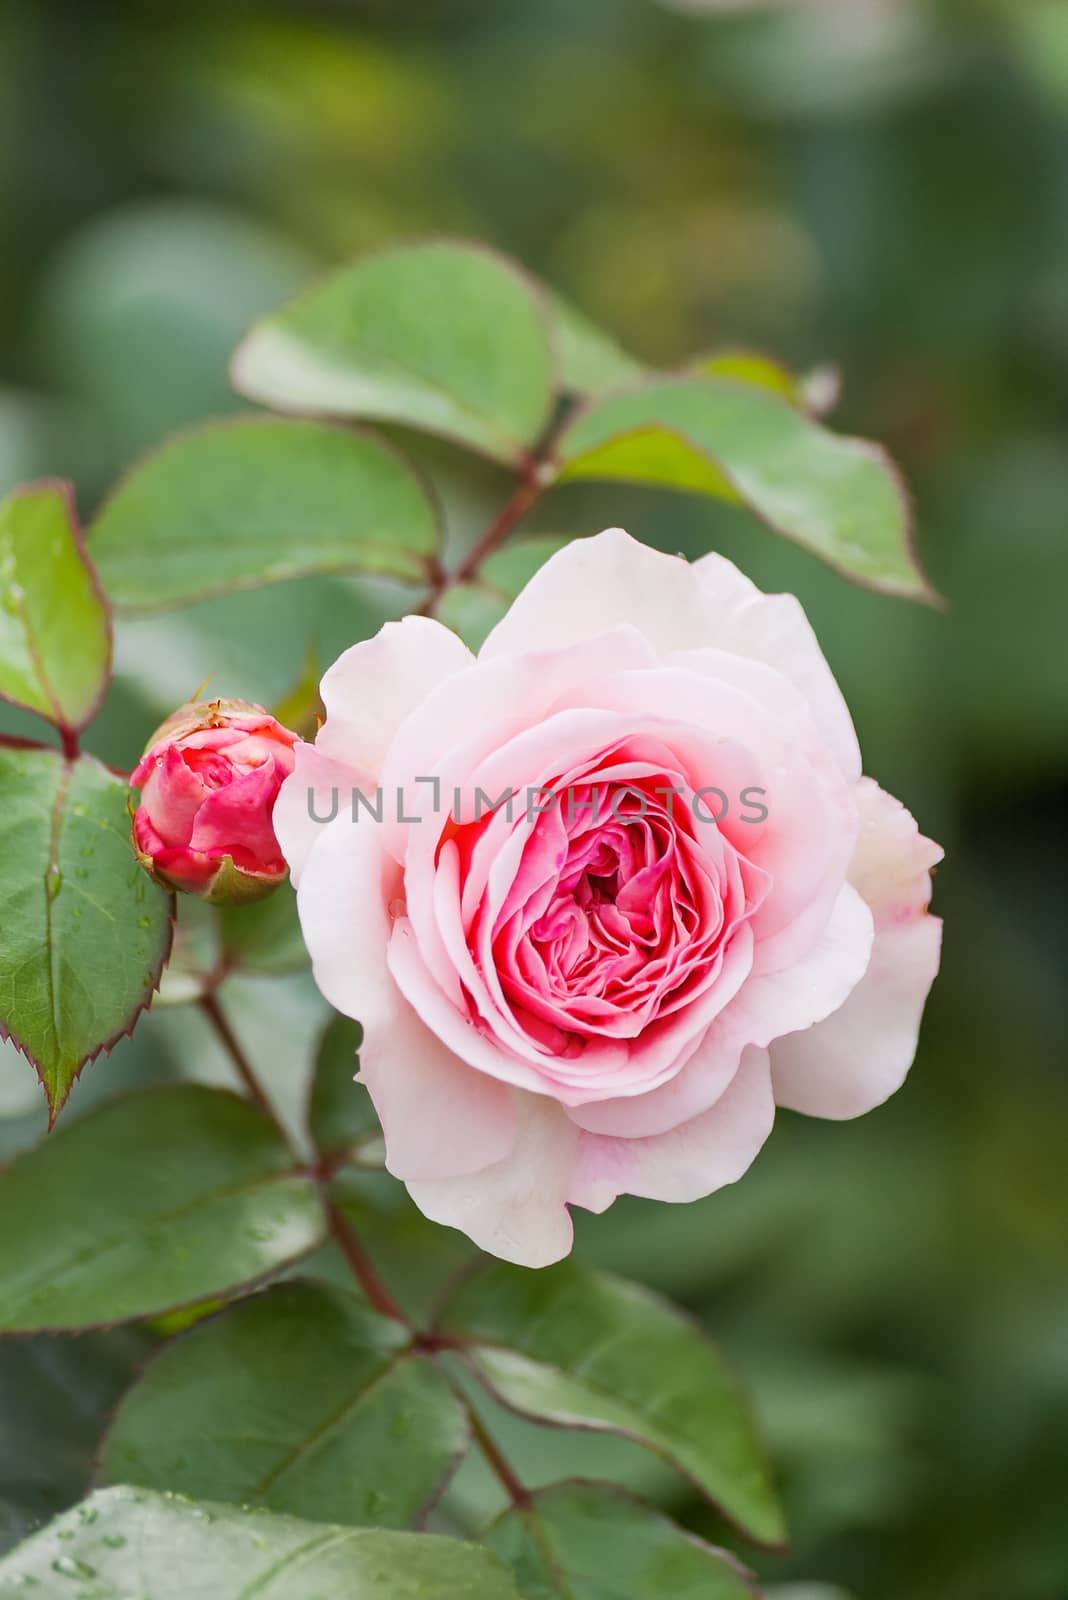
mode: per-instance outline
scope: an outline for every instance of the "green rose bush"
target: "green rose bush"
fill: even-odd
[[[601,1597],[753,1596],[754,1582],[733,1554],[695,1538],[612,1480],[529,1484],[501,1444],[500,1417],[627,1437],[660,1457],[754,1544],[777,1546],[786,1534],[760,1442],[737,1384],[704,1334],[664,1300],[571,1258],[573,1208],[600,1214],[621,1194],[686,1203],[741,1178],[769,1135],[777,1106],[835,1120],[858,1116],[891,1096],[907,1074],[939,957],[940,923],[927,911],[939,850],[863,769],[849,711],[797,600],[763,593],[716,552],[690,564],[612,529],[592,536],[522,535],[518,525],[560,483],[640,483],[730,501],[859,581],[906,599],[936,600],[917,564],[898,477],[877,447],[832,433],[813,412],[813,387],[763,358],[730,352],[652,373],[514,265],[476,246],[439,242],[387,252],[339,273],[249,332],[233,362],[238,390],[272,409],[181,434],[127,474],[83,536],[62,486],[30,485],[0,506],[0,694],[54,726],[51,740],[1,739],[0,1026],[36,1067],[55,1122],[79,1073],[137,1023],[167,969],[167,1000],[197,1005],[233,1064],[237,1093],[183,1080],[74,1114],[1,1173],[0,1332],[27,1335],[144,1323],[155,1345],[101,1437],[89,1498],[0,1560],[0,1593],[181,1595]],[[299,716],[232,699],[195,700],[167,718],[127,776],[99,764],[80,744],[110,681],[112,626],[231,590],[342,570],[406,585],[410,613],[344,651]],[[322,1042],[302,1131],[280,1116],[226,1006],[225,980],[243,970],[276,971],[303,948],[336,1019]],[[437,496],[405,456],[403,429],[435,433],[507,470],[501,505],[464,556],[446,561]],[[493,1471],[505,1509],[486,1527],[457,1518],[449,1484],[472,1451]]]

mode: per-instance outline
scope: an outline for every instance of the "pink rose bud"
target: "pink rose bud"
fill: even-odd
[[[287,867],[275,835],[272,816],[281,783],[293,772],[296,736],[262,708],[239,700],[219,700],[184,705],[158,729],[131,778],[131,786],[141,789],[141,800],[133,818],[133,842],[139,861],[156,881],[168,888],[197,895],[215,904],[245,903],[263,897],[285,878]]]

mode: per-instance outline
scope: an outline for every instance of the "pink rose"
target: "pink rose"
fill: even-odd
[[[130,780],[143,793],[133,821],[134,847],[143,866],[163,886],[198,895],[217,904],[260,899],[284,878],[287,868],[273,828],[272,814],[282,782],[293,772],[296,737],[260,707],[230,699],[184,706],[159,728]]]
[[[301,744],[275,814],[318,984],[333,1005],[365,1026],[359,1067],[382,1120],[389,1166],[428,1216],[467,1232],[486,1251],[533,1267],[561,1258],[572,1246],[570,1204],[601,1212],[623,1193],[687,1202],[740,1178],[770,1133],[776,1103],[826,1118],[852,1117],[879,1104],[900,1086],[914,1055],[923,1005],[939,964],[940,922],[927,915],[931,868],[941,855],[900,804],[864,777],[851,718],[797,600],[765,595],[716,554],[690,565],[610,531],[565,548],[537,574],[475,657],[439,623],[412,616],[345,652],[322,681],[326,720],[314,746]]]

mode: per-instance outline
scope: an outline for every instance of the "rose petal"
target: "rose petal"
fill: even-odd
[[[713,1024],[706,1028],[704,1037],[675,1077],[644,1095],[589,1102],[567,1109],[568,1116],[580,1127],[589,1132],[624,1138],[650,1137],[670,1130],[707,1110],[719,1099],[737,1071],[746,1043],[730,1030]]]
[[[186,763],[179,748],[172,745],[166,747],[151,760],[143,762],[134,776],[142,790],[141,807],[152,819],[154,829],[164,843],[171,848],[189,846],[196,816],[208,793],[206,786],[199,775]]]
[[[505,1086],[468,1068],[423,1024],[401,994],[389,972],[386,957],[392,926],[389,905],[399,886],[399,868],[382,850],[380,829],[342,815],[323,830],[305,863],[297,898],[301,922],[318,986],[335,1008],[363,1023],[364,1040],[360,1053],[360,1076],[371,1094],[385,1133],[388,1169],[397,1177],[441,1178],[479,1169],[506,1156],[515,1139],[517,1113],[514,1098]]]
[[[730,562],[719,553],[711,553],[694,563],[711,626],[710,644],[742,656],[768,663],[793,683],[804,696],[812,716],[838,758],[844,775],[855,782],[861,775],[861,754],[849,710],[799,600],[788,594],[765,595]]]
[[[407,1186],[415,1203],[431,1220],[463,1231],[482,1249],[505,1260],[532,1268],[546,1266],[568,1255],[573,1243],[573,1227],[566,1205],[580,1135],[557,1105],[543,1099],[525,1096],[516,1144],[508,1158],[470,1175],[436,1182],[409,1182]]]
[[[691,1202],[738,1180],[748,1168],[771,1132],[775,1109],[767,1051],[749,1047],[726,1090],[708,1111],[654,1138],[617,1139],[586,1133],[581,1136],[577,1165],[569,1193],[572,1202],[599,1213],[623,1193],[672,1202]]]
[[[373,782],[349,766],[326,757],[315,745],[300,743],[294,749],[295,764],[293,772],[283,783],[274,807],[273,823],[282,853],[289,866],[293,887],[299,887],[300,877],[309,853],[335,815],[351,815],[353,787],[373,789]]]
[[[825,1019],[838,1009],[863,978],[871,960],[874,935],[872,913],[858,892],[846,883],[838,893],[830,917],[816,942],[802,959],[777,972],[752,975],[722,1015],[721,1026],[750,1043],[765,1046],[781,1036]]]
[[[353,645],[327,670],[320,687],[327,719],[315,742],[321,754],[376,776],[398,727],[438,684],[471,665],[474,657],[456,634],[430,618],[412,616],[386,623],[373,638]]]
[[[926,911],[931,894],[930,868],[941,859],[941,848],[922,836],[908,810],[866,778],[858,788],[862,826],[849,877],[866,896],[874,914],[874,943],[870,965],[863,980],[834,1014],[812,1027],[776,1041],[771,1052],[777,1103],[814,1116],[840,1120],[863,1114],[886,1100],[903,1082],[915,1055],[924,1005],[940,962],[941,922]]]
[[[713,553],[692,565],[634,541],[621,529],[609,529],[593,538],[577,541],[553,556],[534,577],[483,645],[480,659],[578,642],[610,626],[630,622],[662,653],[711,646],[772,665],[795,684],[807,700],[813,716],[836,753],[844,774],[855,781],[861,772],[859,748],[848,709],[801,606],[792,595],[764,595],[725,558]]]
[[[197,812],[189,844],[192,849],[210,854],[240,853],[241,857],[267,868],[280,864],[282,859],[272,822],[272,812],[279,785],[279,777],[272,758],[268,764],[236,777],[228,784],[209,793]]]
[[[575,541],[553,555],[533,577],[482,646],[480,660],[509,657],[526,652],[572,646],[616,626],[628,624],[638,629],[655,649],[664,653],[681,647],[715,643],[710,634],[703,597],[689,564],[682,558],[664,555],[632,539],[624,530],[613,527],[594,537]]]
[[[472,816],[476,798],[470,776],[483,761],[510,739],[530,732],[564,696],[569,704],[583,705],[582,687],[593,676],[656,664],[651,649],[634,628],[619,628],[563,652],[537,651],[522,657],[474,663],[459,677],[435,687],[405,721],[382,769],[382,783],[390,798],[387,810],[386,847],[403,860],[411,831],[393,802],[399,793],[404,816],[423,817],[435,840],[454,806],[457,787],[465,818]],[[441,794],[435,795],[421,778],[437,778]]]

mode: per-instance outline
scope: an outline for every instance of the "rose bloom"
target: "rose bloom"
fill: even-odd
[[[727,560],[712,554],[694,564],[657,553],[615,529],[563,549],[533,579],[475,656],[438,622],[411,616],[346,651],[322,680],[326,720],[313,746],[300,744],[274,819],[297,886],[302,925],[320,989],[335,1007],[364,1024],[359,1070],[380,1115],[390,1168],[429,1217],[462,1230],[492,1254],[535,1267],[563,1257],[572,1245],[571,1205],[601,1213],[622,1193],[689,1202],[741,1177],[770,1133],[777,1104],[826,1118],[855,1117],[898,1089],[914,1056],[923,1005],[939,964],[940,922],[927,914],[931,868],[942,856],[900,804],[865,777],[847,708],[796,599],[762,594]],[[508,791],[521,797],[513,807],[488,805]]]
[[[256,900],[272,890],[286,875],[287,867],[274,831],[272,815],[282,782],[293,772],[295,736],[261,707],[232,699],[184,706],[160,727],[131,777],[131,785],[143,791],[133,819],[133,843],[141,863],[160,884],[222,904]]]

